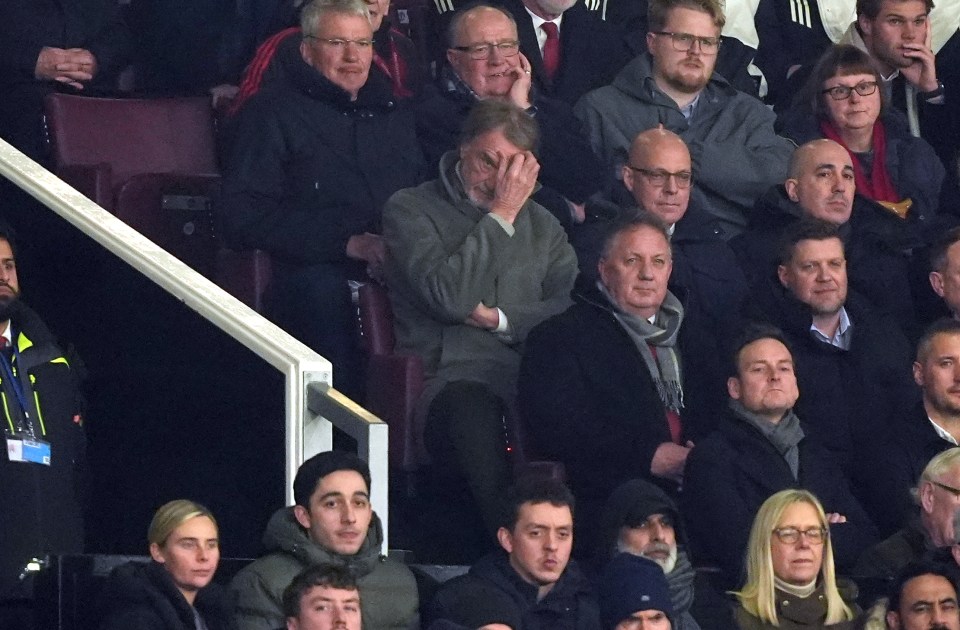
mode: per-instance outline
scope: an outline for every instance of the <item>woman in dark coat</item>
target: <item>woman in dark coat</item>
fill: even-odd
[[[148,530],[149,549],[152,561],[148,563],[132,562],[117,567],[111,574],[104,588],[103,599],[104,616],[99,628],[106,630],[235,630],[233,604],[226,591],[212,582],[220,557],[217,525],[211,513],[205,507],[186,500],[176,500],[163,505],[155,515]]]

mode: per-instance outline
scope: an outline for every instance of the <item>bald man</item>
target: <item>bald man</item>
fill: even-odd
[[[920,335],[910,282],[910,252],[921,245],[920,238],[912,226],[872,201],[856,194],[852,164],[848,152],[831,139],[816,139],[796,149],[790,161],[787,180],[773,187],[759,200],[752,213],[748,230],[729,242],[750,284],[769,280],[776,272],[777,246],[784,229],[804,216],[819,219],[837,226],[845,242],[850,287],[868,299],[876,309],[892,315],[908,338],[914,340]]]

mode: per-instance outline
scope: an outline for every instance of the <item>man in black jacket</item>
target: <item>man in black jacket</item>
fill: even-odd
[[[2,414],[5,454],[0,456],[0,571],[0,628],[31,628],[30,601],[34,573],[42,568],[52,554],[82,552],[84,536],[81,509],[81,496],[86,446],[76,372],[56,345],[53,336],[36,314],[18,300],[20,294],[14,250],[9,233],[0,227],[0,385],[5,401]]]
[[[233,150],[225,171],[220,215],[228,241],[238,249],[263,249],[270,254],[274,267],[268,299],[272,319],[331,361],[335,367],[334,385],[357,399],[361,393],[357,340],[348,281],[380,277],[385,250],[379,231],[382,205],[393,192],[419,183],[423,169],[411,115],[397,104],[388,81],[382,74],[369,74],[373,53],[372,29],[364,2],[341,0],[321,5],[314,3],[303,10],[301,54],[304,63],[290,69],[289,81],[263,89],[241,111]]]
[[[721,567],[726,588],[738,585],[751,524],[760,505],[779,490],[801,488],[811,491],[819,498],[828,514],[837,562],[840,567],[849,568],[865,548],[875,541],[876,533],[867,515],[851,493],[845,476],[824,448],[806,435],[806,427],[793,409],[800,395],[792,354],[779,330],[768,326],[749,327],[736,345],[728,381],[729,403],[716,432],[698,443],[689,457],[681,506],[698,561]]]
[[[459,616],[453,608],[467,594],[479,588],[494,587],[511,598],[521,613],[522,623],[513,630],[600,630],[599,608],[587,580],[570,556],[573,544],[573,495],[562,483],[553,479],[532,476],[520,479],[507,495],[512,507],[509,516],[497,534],[502,550],[486,556],[473,566],[467,574],[444,585],[434,598],[428,614],[428,622]]]

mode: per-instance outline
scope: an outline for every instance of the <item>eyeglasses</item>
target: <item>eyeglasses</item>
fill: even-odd
[[[950,493],[955,497],[960,497],[960,489],[944,484],[940,482],[931,480],[930,483]]]
[[[848,99],[853,91],[856,91],[858,95],[863,96],[873,95],[876,91],[879,84],[875,81],[864,81],[852,87],[839,85],[821,91],[822,94],[829,94],[833,100],[839,101]]]
[[[703,37],[685,33],[669,32],[663,31],[654,33],[656,35],[669,36],[672,42],[672,46],[675,51],[682,52],[690,51],[695,41],[698,42],[701,53],[711,55],[717,53],[722,41],[716,37]]]
[[[812,545],[822,545],[828,536],[828,530],[822,527],[800,530],[794,527],[785,527],[783,528],[777,528],[773,530],[773,534],[777,537],[779,541],[785,544],[796,544],[802,536]]]
[[[641,174],[650,184],[656,187],[661,187],[665,186],[669,178],[673,177],[678,188],[685,189],[689,187],[692,181],[692,173],[688,171],[670,172],[661,169],[653,170],[637,167],[628,164],[627,167],[636,172]]]
[[[306,35],[305,38],[314,40],[338,50],[345,48],[349,44],[355,44],[358,48],[366,50],[373,46],[375,40],[371,39],[354,39],[332,38],[322,38],[311,35]]]
[[[519,51],[519,41],[513,40],[495,43],[484,43],[462,46],[452,46],[451,49],[467,53],[470,58],[474,60],[484,60],[490,57],[495,49],[504,57],[509,57],[516,56]]]

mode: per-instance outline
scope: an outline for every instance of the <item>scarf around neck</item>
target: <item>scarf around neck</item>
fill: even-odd
[[[683,406],[683,394],[679,360],[676,347],[678,334],[684,315],[683,308],[678,299],[668,290],[652,324],[644,318],[623,311],[602,283],[598,281],[597,285],[601,293],[613,308],[613,315],[635,344],[641,355],[657,390],[660,400],[668,410],[679,413]],[[651,350],[650,345],[656,347],[656,358]]]
[[[765,418],[746,409],[739,400],[729,399],[729,407],[737,417],[758,430],[774,447],[786,461],[795,480],[798,479],[799,469],[799,453],[798,444],[805,437],[799,419],[792,409],[785,414],[779,423],[775,425]]]
[[[902,200],[894,185],[886,167],[886,139],[885,128],[882,120],[878,119],[873,126],[872,147],[874,155],[870,176],[868,179],[860,160],[856,154],[849,149],[832,123],[826,120],[821,121],[820,126],[821,130],[826,137],[837,142],[847,150],[850,155],[854,170],[856,191],[860,194],[872,200],[880,202],[898,202]]]
[[[677,549],[677,560],[673,570],[666,575],[671,599],[675,613],[679,615],[690,610],[694,597],[694,584],[695,572],[684,549]]]

